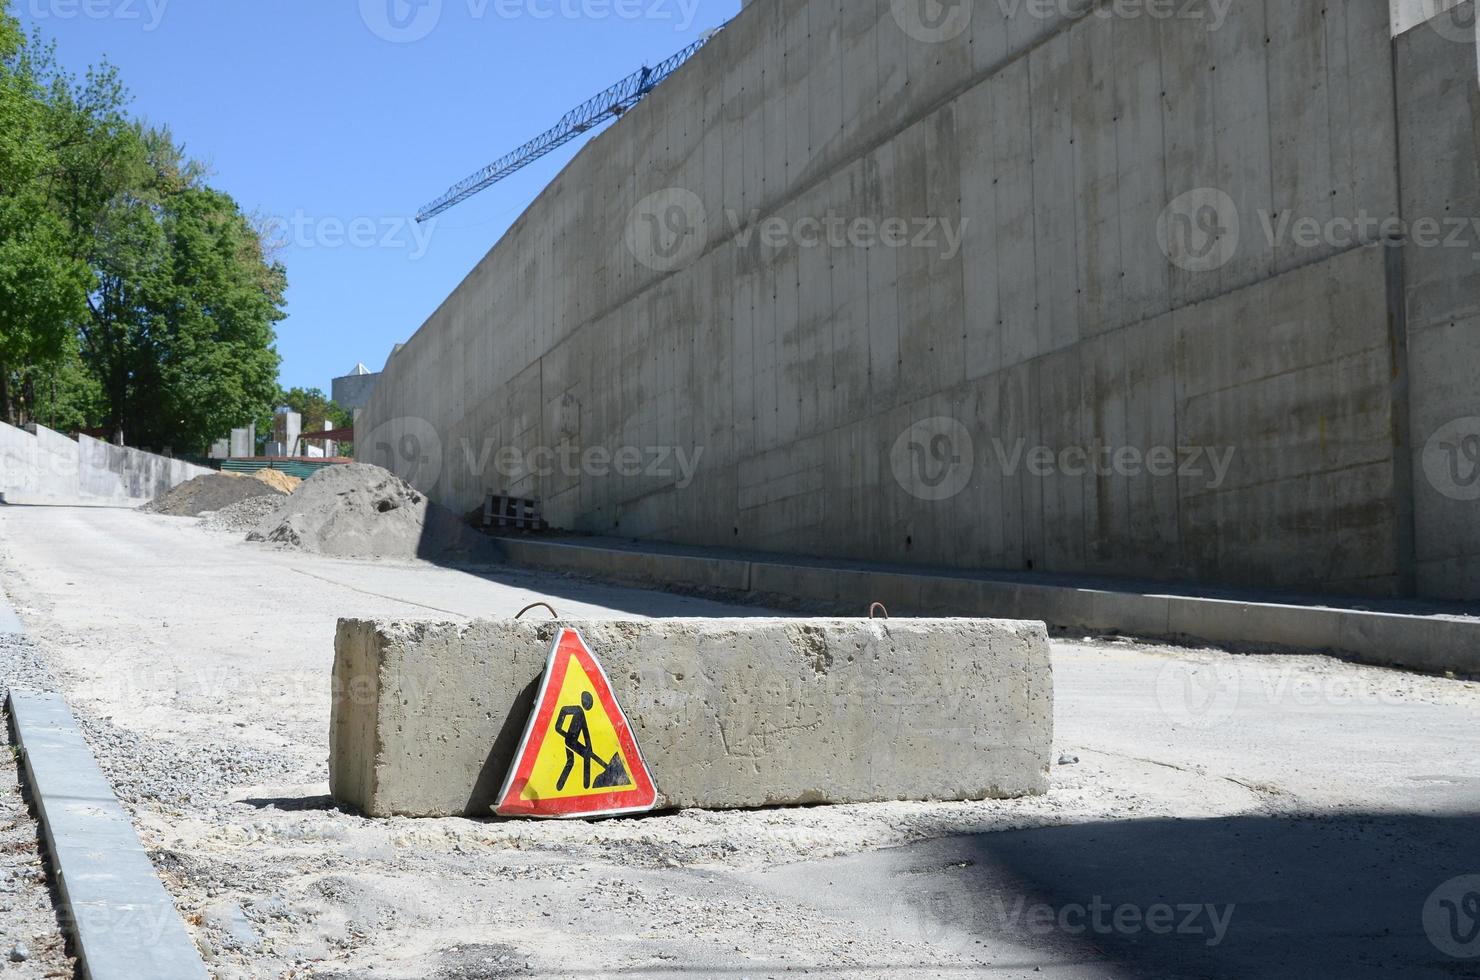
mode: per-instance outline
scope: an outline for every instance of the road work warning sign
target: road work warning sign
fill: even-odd
[[[578,631],[563,628],[555,640],[529,722],[494,809],[498,815],[549,818],[583,818],[645,812],[656,806],[656,789],[628,723],[614,695],[608,677]]]

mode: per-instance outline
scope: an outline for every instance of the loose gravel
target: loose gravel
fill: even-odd
[[[73,976],[76,964],[68,954],[57,916],[54,895],[49,885],[38,825],[25,796],[15,748],[7,716],[0,739],[0,959],[0,978],[22,980]],[[51,681],[50,673],[41,662],[39,652],[29,640],[0,634],[0,694],[12,687],[47,690]]]
[[[250,531],[279,510],[283,503],[283,498],[271,495],[263,495],[246,499],[215,512],[204,514],[201,519],[202,527],[208,530],[243,535]]]

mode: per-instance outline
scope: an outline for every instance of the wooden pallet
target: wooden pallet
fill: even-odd
[[[542,519],[540,501],[536,499],[518,498],[490,494],[485,501],[483,524],[484,529],[514,529],[538,531],[548,530],[548,524]]]

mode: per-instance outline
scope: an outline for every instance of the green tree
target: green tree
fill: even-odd
[[[0,416],[12,422],[27,422],[36,410],[35,369],[58,363],[69,349],[75,324],[84,316],[91,276],[70,240],[66,221],[56,208],[50,192],[63,164],[56,115],[48,104],[40,70],[48,63],[49,51],[42,51],[40,63],[6,9],[0,9]],[[17,380],[21,391],[12,390]]]
[[[58,68],[53,48],[24,38],[0,0],[0,415],[11,419],[36,417],[39,407],[82,428],[103,423],[121,442],[199,452],[232,427],[269,414],[277,391],[273,326],[283,318],[286,271],[264,251],[263,239],[230,196],[208,184],[205,170],[187,157],[166,128],[147,128],[128,117],[128,97],[116,71],[105,64],[79,81]]]
[[[326,421],[336,429],[349,428],[353,423],[352,415],[341,408],[319,388],[306,389],[296,387],[281,393],[277,403],[288,407],[302,416],[304,431],[318,431],[323,429]]]
[[[333,429],[343,430],[353,427],[353,415],[339,406],[320,389],[296,387],[280,394],[278,404],[289,408],[302,416],[303,432],[323,431],[326,421]],[[341,454],[352,453],[352,443],[345,442],[340,447]]]

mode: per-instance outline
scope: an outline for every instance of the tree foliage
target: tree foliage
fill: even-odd
[[[128,117],[126,93],[114,68],[94,68],[80,81],[58,69],[52,48],[22,36],[15,21],[0,5],[0,415],[13,422],[54,417],[63,404],[67,420],[80,428],[102,427],[136,445],[198,452],[233,427],[268,413],[278,392],[274,325],[283,318],[286,271],[265,252],[262,237],[231,196],[209,185],[204,168],[190,160],[167,129],[147,126]]]
[[[282,393],[278,403],[301,415],[305,432],[321,431],[327,421],[333,429],[347,429],[353,426],[353,416],[328,397],[320,388],[293,388]]]

